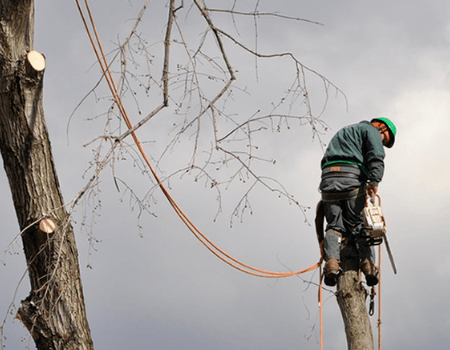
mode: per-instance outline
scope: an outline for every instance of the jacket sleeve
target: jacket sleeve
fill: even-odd
[[[366,131],[364,146],[364,162],[366,167],[370,174],[369,179],[369,184],[374,185],[378,185],[382,180],[384,172],[384,162],[385,154],[380,133],[376,128],[371,125],[369,125]]]

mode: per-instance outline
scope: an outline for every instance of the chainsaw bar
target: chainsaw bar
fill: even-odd
[[[390,262],[394,272],[394,274],[397,274],[397,271],[393,256],[389,245],[388,242],[386,234],[385,233],[384,238],[386,248],[389,258]]]

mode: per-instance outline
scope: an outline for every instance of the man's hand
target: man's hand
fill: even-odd
[[[375,196],[377,194],[378,186],[374,185],[368,185],[366,190],[367,194],[371,197]]]

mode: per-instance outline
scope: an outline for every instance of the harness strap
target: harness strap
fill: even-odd
[[[323,206],[323,202],[322,200],[318,202],[316,209],[315,226],[317,238],[318,240],[321,257],[323,259],[325,259],[324,242],[324,217],[325,215]]]
[[[317,238],[320,245],[324,239],[324,217],[325,215],[322,201],[319,201],[316,208],[315,226]]]
[[[327,166],[322,168],[322,176],[321,174],[322,179],[326,179],[332,177],[348,177],[360,180],[364,177],[360,168],[356,165],[352,164],[336,163],[337,164]]]
[[[360,175],[358,175],[348,172],[328,172],[322,174],[322,179],[325,179],[333,177],[345,177],[349,178],[360,179]]]
[[[345,200],[349,200],[360,197],[366,195],[365,187],[360,187],[353,190],[345,192],[322,192],[322,201],[325,202],[333,202]]]
[[[359,167],[366,177],[368,178],[370,177],[370,173],[364,166],[364,165],[358,162],[342,160],[335,160],[333,161],[327,161],[322,165],[322,169],[331,165],[338,164],[357,165],[355,166]]]

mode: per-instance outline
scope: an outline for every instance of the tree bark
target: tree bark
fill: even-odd
[[[0,5],[0,149],[9,183],[22,238],[31,286],[31,293],[20,305],[17,316],[29,330],[36,344],[37,349],[93,349],[91,337],[86,315],[74,234],[69,215],[65,209],[53,160],[50,142],[45,122],[42,101],[43,79],[45,58],[35,51],[28,55],[32,49],[34,28],[34,0],[1,0]]]
[[[344,323],[348,347],[349,350],[373,350],[374,346],[372,329],[366,305],[366,299],[368,295],[367,291],[363,286],[360,279],[361,273],[360,274],[359,257],[358,252],[354,242],[342,246],[341,252],[341,266],[343,273],[338,277],[337,292],[337,300],[340,308]]]

